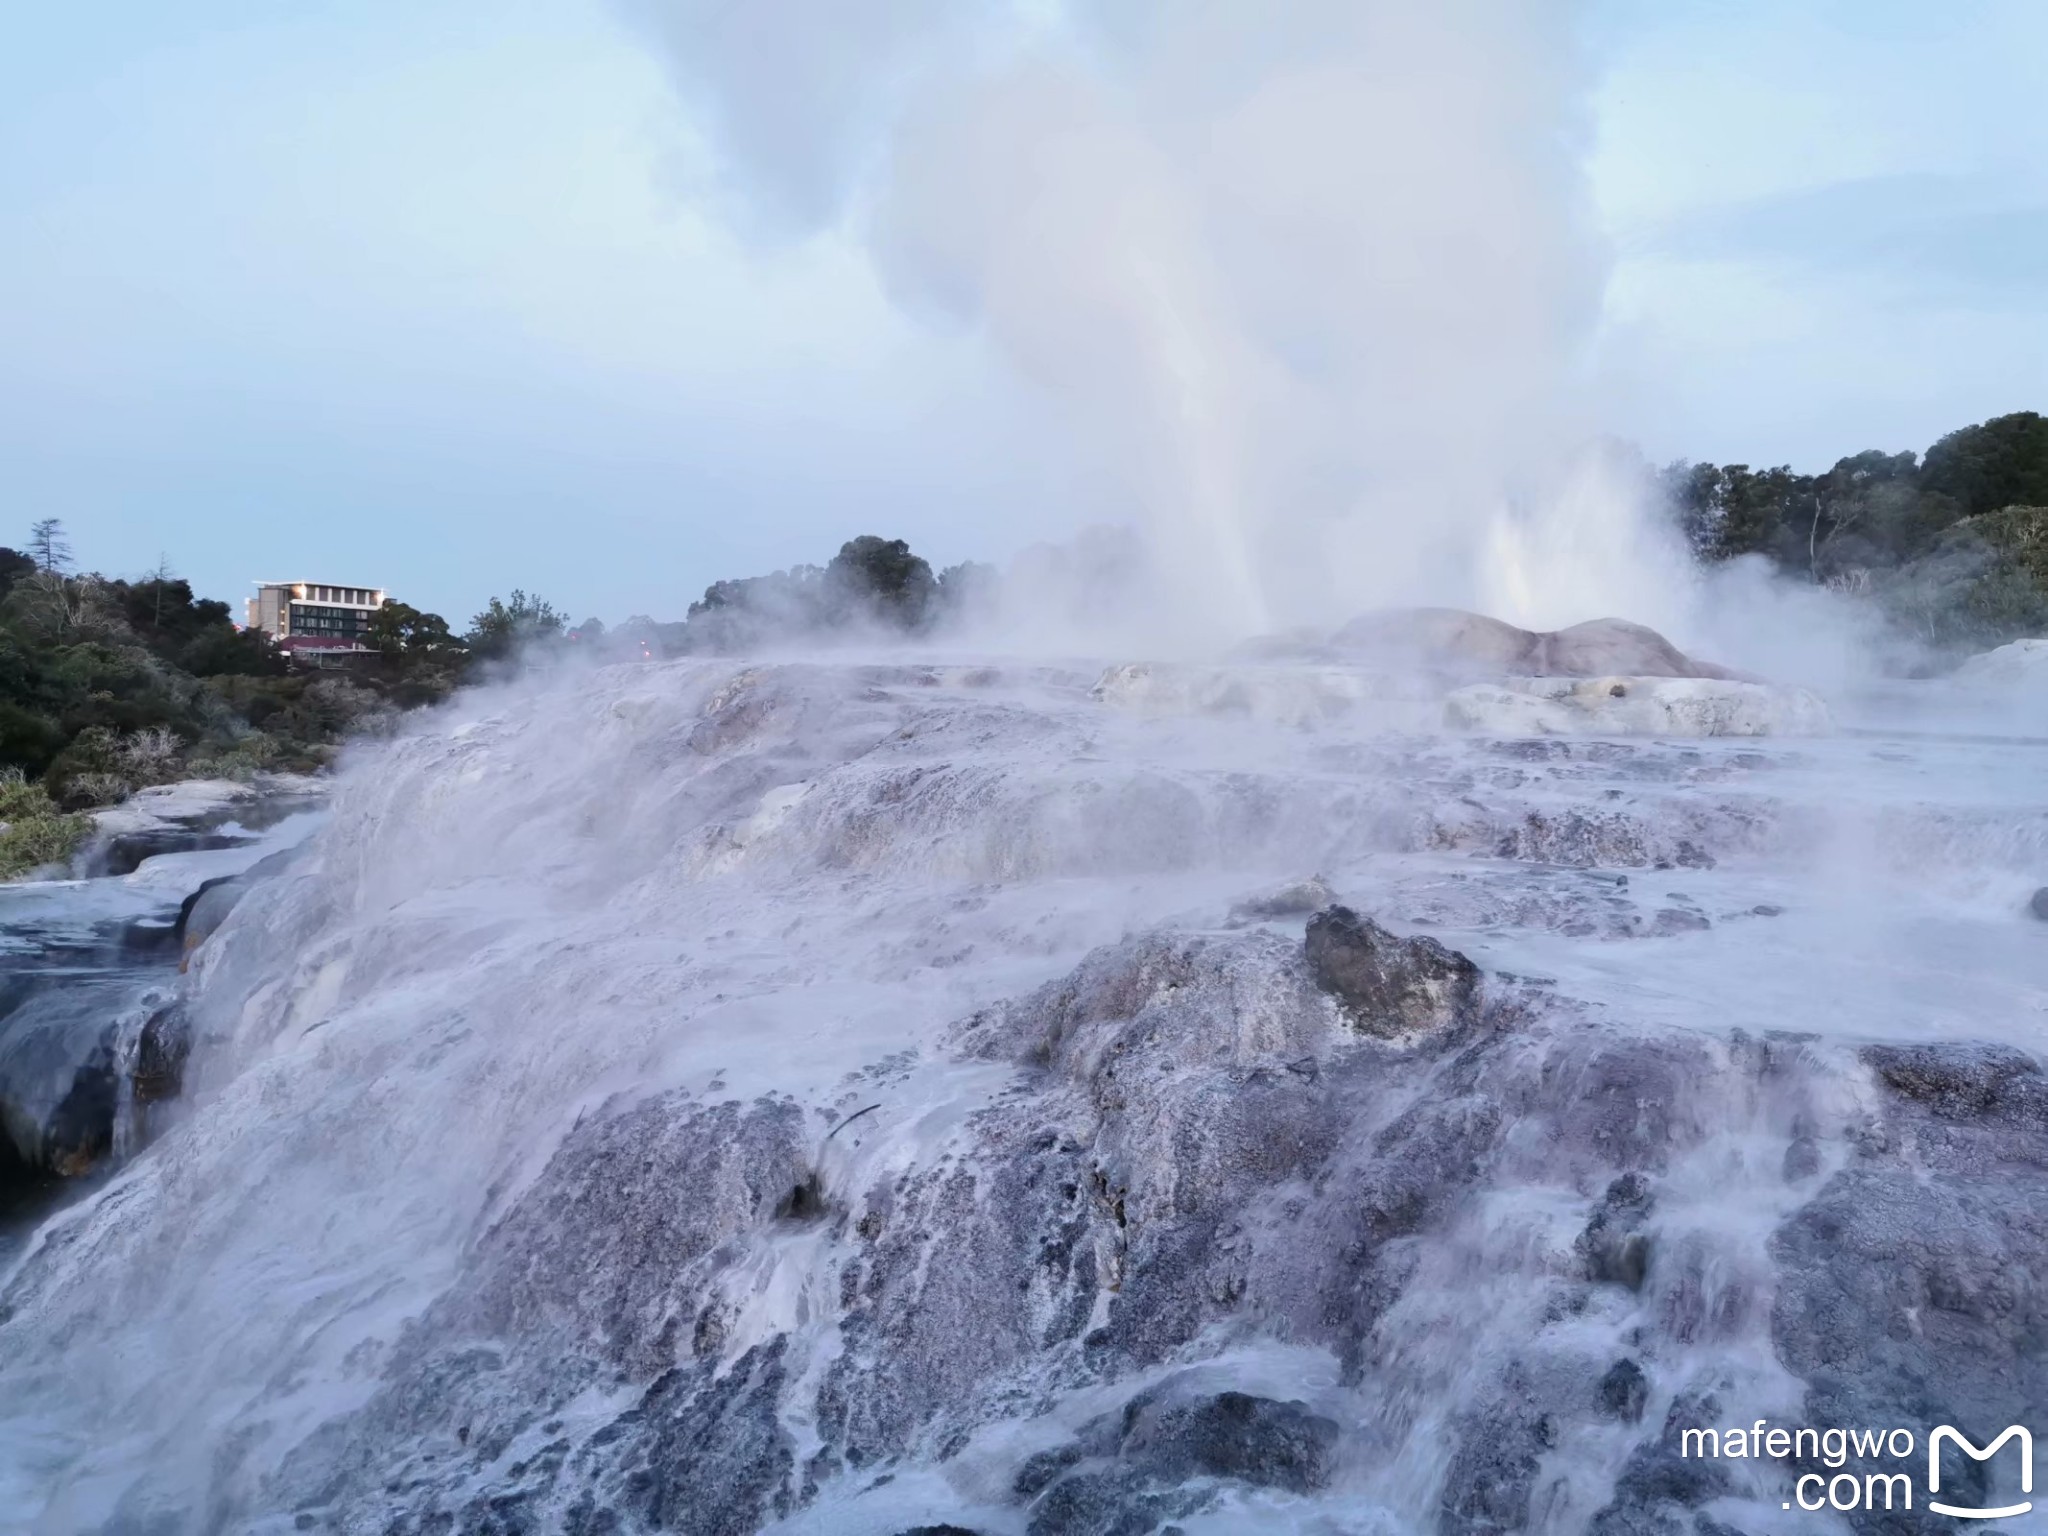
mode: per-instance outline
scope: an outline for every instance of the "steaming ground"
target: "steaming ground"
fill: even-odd
[[[6,1281],[0,1347],[0,1527],[30,1531],[873,1533],[946,1525],[988,1533],[1840,1530],[1782,1509],[1782,1468],[1675,1462],[1669,1423],[1956,1424],[1985,1431],[2044,1417],[2036,1275],[2048,1261],[2048,1091],[2030,1054],[2048,1003],[2048,955],[2023,909],[2048,862],[2042,743],[1933,733],[1688,741],[1447,737],[1366,686],[1345,706],[1296,711],[1309,668],[1263,667],[1206,706],[1120,708],[1100,666],[847,660],[629,665],[476,696],[354,762],[312,856],[239,905],[194,966],[195,1083],[188,1117],[88,1202],[54,1218]],[[1407,1032],[1317,986],[1303,924],[1330,893],[1401,935],[1429,934],[1483,969],[1477,1002],[1430,1007]]]

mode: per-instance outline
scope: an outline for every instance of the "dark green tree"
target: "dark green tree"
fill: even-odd
[[[35,573],[38,568],[35,561],[29,556],[13,549],[0,547],[0,600],[4,598],[19,580]]]
[[[507,601],[494,595],[485,609],[474,616],[464,640],[471,655],[483,660],[500,660],[508,657],[527,645],[559,635],[565,627],[564,616],[545,600],[515,588]]]
[[[938,584],[926,560],[912,553],[905,540],[887,540],[865,534],[845,544],[824,571],[827,603],[834,618],[862,617],[911,632],[923,628],[929,619]]]
[[[1927,451],[1920,481],[1922,492],[1947,498],[1954,508],[1949,521],[2017,505],[2048,506],[2048,419],[2030,410],[2002,416],[1946,435]]]
[[[368,632],[369,643],[381,652],[387,661],[396,664],[458,660],[465,649],[464,641],[453,634],[443,616],[420,610],[399,600],[387,600],[372,616]]]

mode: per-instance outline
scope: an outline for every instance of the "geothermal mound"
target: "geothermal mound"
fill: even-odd
[[[1752,681],[1729,669],[1689,657],[1653,629],[1618,618],[1600,618],[1552,632],[1528,631],[1481,614],[1446,608],[1383,610],[1358,617],[1337,632],[1331,642],[1335,648],[1471,676],[1691,678]]]
[[[1443,607],[1377,611],[1360,617],[1328,637],[1307,630],[1258,639],[1239,648],[1230,667],[1202,669],[1139,664],[1110,669],[1096,686],[1095,698],[1124,708],[1156,713],[1234,713],[1278,723],[1311,724],[1358,711],[1377,712],[1384,723],[1513,737],[1584,736],[1740,737],[1824,734],[1833,727],[1826,705],[1808,690],[1775,685],[1688,656],[1655,630],[1608,617],[1549,632],[1526,630],[1480,614]],[[1400,704],[1410,707],[1410,719],[1394,718]]]

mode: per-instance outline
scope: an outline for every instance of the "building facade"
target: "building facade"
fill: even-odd
[[[248,627],[265,631],[283,649],[298,659],[315,661],[368,652],[367,633],[374,614],[386,601],[384,589],[306,582],[264,582],[247,604]]]

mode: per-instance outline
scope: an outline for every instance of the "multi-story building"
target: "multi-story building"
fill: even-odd
[[[383,589],[304,582],[264,582],[247,604],[248,627],[264,630],[283,649],[304,660],[315,661],[368,651],[365,639],[373,614],[387,600]]]

